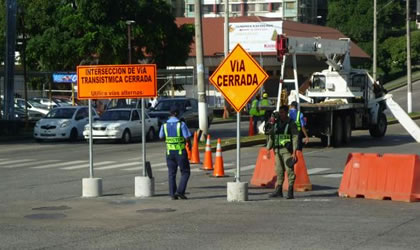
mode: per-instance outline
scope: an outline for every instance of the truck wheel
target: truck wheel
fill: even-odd
[[[343,143],[345,144],[349,144],[351,140],[352,128],[351,118],[348,114],[344,119],[343,130],[344,134],[343,135]]]
[[[341,146],[343,139],[343,128],[342,119],[340,116],[336,116],[334,119],[333,132],[333,145],[334,147],[338,147]]]
[[[380,113],[379,115],[377,124],[372,126],[369,130],[371,136],[374,137],[379,138],[377,137],[382,137],[385,135],[387,128],[387,119],[384,113]]]

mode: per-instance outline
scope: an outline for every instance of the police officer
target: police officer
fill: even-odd
[[[170,110],[170,117],[165,124],[162,125],[160,131],[159,136],[161,139],[165,138],[166,146],[166,157],[168,169],[169,189],[169,193],[172,200],[181,199],[187,199],[185,192],[190,174],[190,166],[186,150],[186,144],[191,145],[190,140],[191,134],[185,123],[177,118],[179,111],[176,106],[172,106]],[[179,165],[181,173],[181,180],[177,189],[176,179],[177,169]]]
[[[306,122],[305,122],[303,114],[297,109],[298,105],[296,101],[293,101],[290,106],[289,115],[289,116],[295,123],[297,127],[299,133],[298,134],[298,139],[297,150],[302,151],[303,146],[302,144],[303,134],[305,137],[304,142],[306,145],[309,141],[309,139],[308,134],[306,128]]]
[[[288,116],[288,106],[280,106],[279,112],[274,112],[272,116],[275,118],[274,126],[270,133],[266,148],[268,150],[265,158],[270,158],[270,150],[274,148],[275,158],[275,169],[277,176],[277,183],[274,192],[269,194],[269,198],[279,197],[283,197],[282,187],[284,180],[284,171],[287,170],[289,186],[287,199],[294,199],[293,187],[295,179],[294,166],[297,159],[296,152],[298,133],[296,125]]]

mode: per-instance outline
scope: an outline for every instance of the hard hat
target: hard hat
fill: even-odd
[[[263,93],[262,97],[265,98],[269,97],[268,96],[268,94],[267,93]]]

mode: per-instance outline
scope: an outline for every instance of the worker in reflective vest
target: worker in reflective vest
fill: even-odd
[[[270,150],[273,149],[275,157],[275,169],[277,176],[277,181],[274,192],[269,194],[269,198],[283,197],[282,187],[284,180],[284,172],[287,170],[289,186],[287,199],[294,199],[294,194],[293,189],[295,178],[294,165],[297,161],[297,154],[296,156],[298,132],[296,125],[288,116],[288,106],[281,106],[279,112],[273,112],[272,116],[273,116],[275,120],[273,129],[271,131],[267,144],[267,154],[263,158],[270,158]]]
[[[303,140],[306,145],[309,141],[309,139],[308,134],[306,128],[306,122],[302,113],[297,109],[298,105],[296,101],[293,101],[290,105],[289,116],[291,120],[295,121],[298,131],[299,131],[298,136],[298,141],[297,150],[302,151],[303,145],[302,143],[303,135],[305,136],[304,140]]]
[[[253,125],[254,133],[257,134],[258,134],[258,121],[260,121],[262,116],[260,115],[260,111],[259,107],[260,103],[260,96],[258,93],[255,98],[252,102],[249,114],[253,117]]]
[[[168,168],[169,192],[171,199],[175,200],[179,198],[186,199],[185,192],[190,175],[190,166],[186,150],[186,145],[191,145],[190,140],[191,134],[186,124],[178,119],[179,112],[176,106],[170,108],[170,118],[161,127],[159,135],[161,139],[165,138],[166,146],[166,159]],[[178,188],[176,182],[177,167],[179,166],[181,174],[181,178]]]
[[[260,112],[260,116],[263,122],[264,120],[266,123],[269,117],[266,117],[267,111],[267,109],[270,105],[268,98],[268,95],[265,91],[262,96],[262,98],[259,105]]]

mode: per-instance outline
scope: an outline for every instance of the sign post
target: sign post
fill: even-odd
[[[237,44],[230,54],[228,55],[215,71],[210,78],[211,83],[222,93],[224,97],[231,105],[235,109],[237,113],[237,169],[235,177],[235,182],[228,183],[227,197],[228,201],[246,201],[248,196],[247,185],[249,183],[240,182],[240,113],[243,108],[249,101],[263,84],[268,77],[267,73],[263,70],[251,55],[244,50],[240,44]]]
[[[78,66],[77,69],[78,91],[78,99],[89,99],[89,156],[90,178],[83,179],[83,197],[94,197],[101,196],[102,188],[102,182],[100,178],[94,178],[93,173],[93,157],[91,99],[117,99],[142,98],[142,126],[143,176],[135,176],[135,197],[149,197],[154,195],[154,179],[146,176],[146,171],[144,115],[144,97],[157,97],[157,82],[156,65],[152,64],[131,64],[129,65],[100,65]]]

